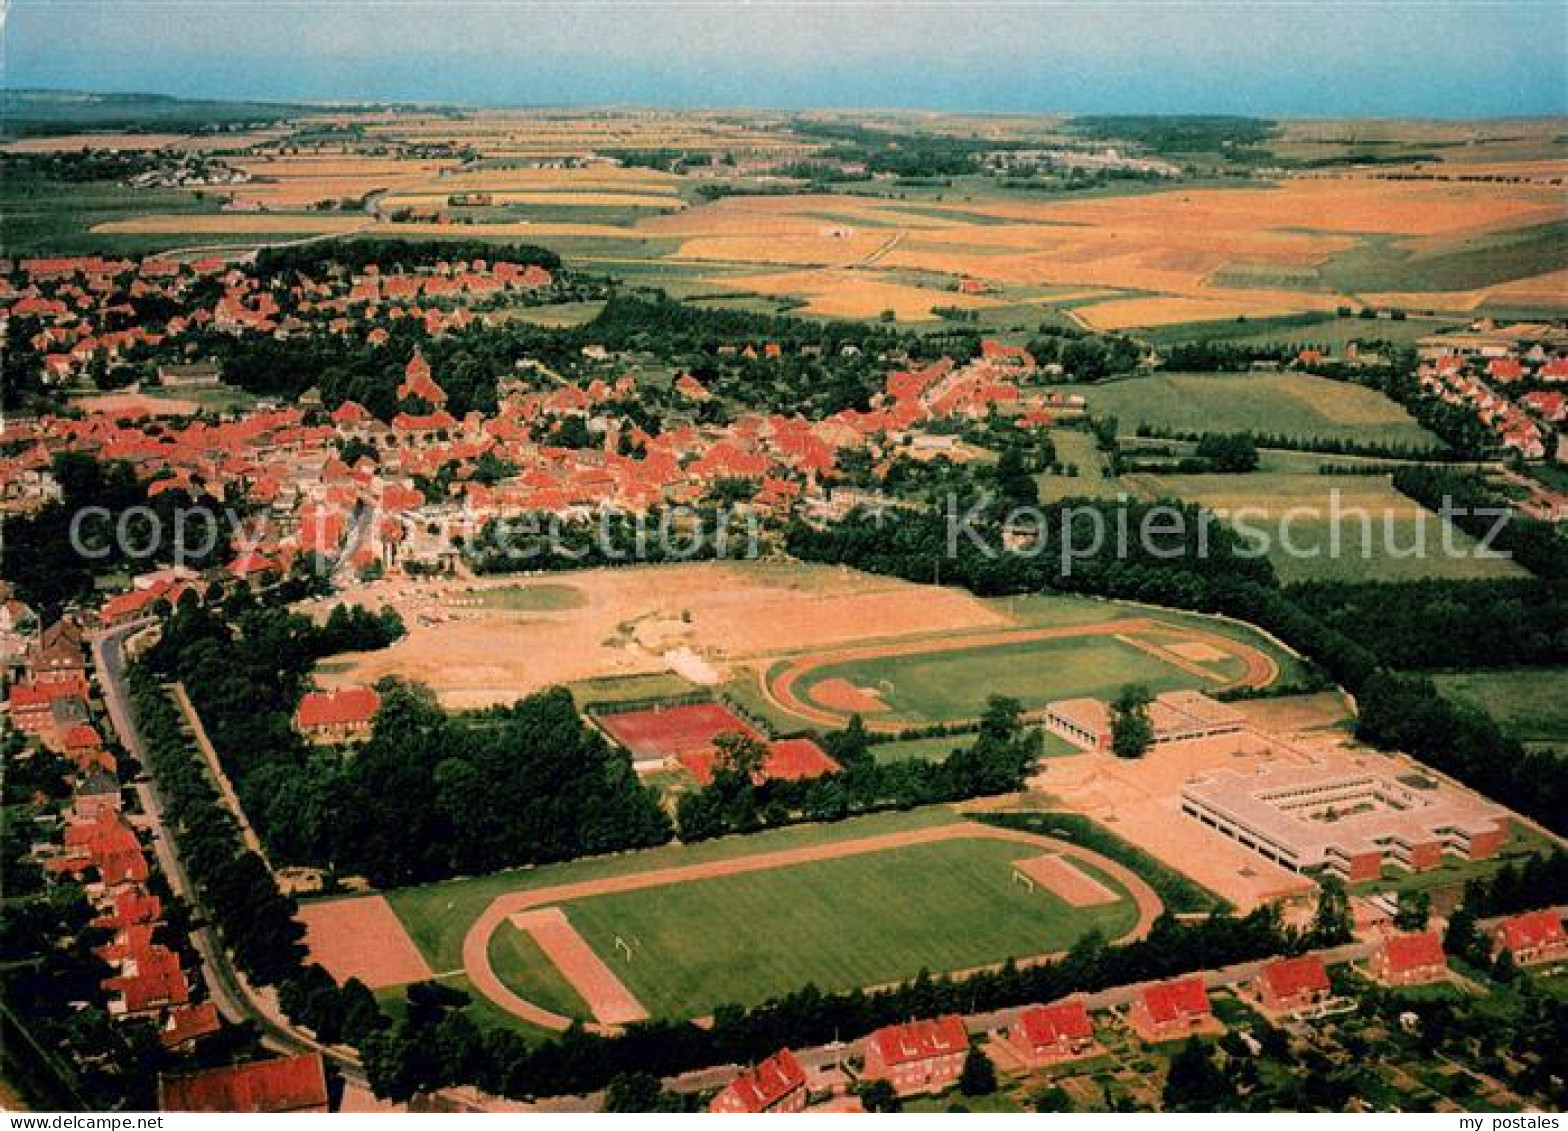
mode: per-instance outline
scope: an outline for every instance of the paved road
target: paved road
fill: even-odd
[[[209,925],[195,926],[190,938],[204,965],[208,989],[221,1014],[230,1022],[253,1021],[266,1047],[285,1054],[320,1051],[350,1084],[369,1087],[357,1058],[342,1048],[325,1046],[291,1026],[281,1012],[271,991],[255,991],[242,978]],[[106,707],[121,744],[146,767],[145,749],[131,713],[125,683],[124,641],[154,622],[143,620],[96,634],[91,640],[95,668]],[[163,800],[155,782],[146,772],[134,785],[143,811],[152,826],[152,843],[158,863],[174,892],[198,913],[201,906],[172,836],[164,826]]]

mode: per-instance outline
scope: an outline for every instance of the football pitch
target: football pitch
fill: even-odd
[[[904,980],[924,969],[938,974],[1066,949],[1092,929],[1114,939],[1134,927],[1138,911],[1119,882],[1085,862],[1074,865],[1118,894],[1116,902],[1076,908],[1038,885],[1024,885],[1014,875],[1013,862],[1040,854],[1039,847],[1023,843],[961,839],[901,847],[748,873],[584,898],[563,905],[569,921],[654,1017],[697,1017],[724,1003],[755,1004],[812,983],[825,990],[844,990]],[[559,974],[534,947],[517,946],[507,925],[491,941],[497,972],[515,993],[570,1015],[586,1016],[582,999],[562,986]]]

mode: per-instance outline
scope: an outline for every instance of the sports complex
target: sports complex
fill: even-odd
[[[578,1020],[601,1032],[644,1018],[701,1018],[723,1003],[755,1004],[811,983],[830,991],[892,983],[925,971],[953,972],[1059,954],[1091,930],[1119,940],[1146,932],[1163,907],[1157,894],[1131,870],[1091,850],[1046,836],[969,821],[945,808],[784,830],[693,846],[656,849],[610,860],[583,861],[390,893],[306,904],[302,914],[312,955],[338,978],[356,976],[376,990],[427,977],[458,978],[507,1016],[526,1026],[557,1031]]]

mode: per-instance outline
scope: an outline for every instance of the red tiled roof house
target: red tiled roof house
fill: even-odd
[[[1494,952],[1507,951],[1517,966],[1539,965],[1568,959],[1568,938],[1564,932],[1563,923],[1556,910],[1546,909],[1517,915],[1504,920],[1498,927],[1494,936]]]
[[[189,1076],[159,1079],[159,1109],[165,1111],[266,1113],[303,1112],[327,1112],[328,1100],[323,1062],[319,1052],[214,1069]]]
[[[314,742],[343,742],[367,738],[371,731],[375,714],[380,704],[379,694],[372,688],[354,687],[328,692],[308,692],[301,700],[295,716],[296,728]]]
[[[957,1014],[885,1027],[874,1032],[866,1039],[863,1076],[867,1080],[886,1079],[898,1095],[941,1092],[958,1081],[969,1046],[968,1035],[961,1018]]]
[[[1207,993],[1201,978],[1193,976],[1146,987],[1133,1002],[1129,1012],[1129,1018],[1136,1032],[1147,1041],[1156,1042],[1175,1040],[1197,1033],[1217,1031],[1222,1027],[1213,1014]]]
[[[1311,1009],[1328,1000],[1332,994],[1326,968],[1321,958],[1315,955],[1306,955],[1298,957],[1276,960],[1265,965],[1254,984],[1254,990],[1260,1004],[1265,1010],[1285,1013]]]
[[[1369,961],[1369,972],[1379,982],[1395,986],[1424,984],[1445,979],[1448,972],[1446,955],[1440,938],[1434,930],[1425,932],[1390,935],[1377,949]]]
[[[1039,1067],[1063,1062],[1093,1054],[1098,1050],[1090,1018],[1082,1001],[1062,1001],[1049,1006],[1035,1006],[1023,1011],[1007,1033],[1005,1040],[1008,1049],[1028,1067]]]
[[[802,1111],[807,1104],[807,1078],[804,1070],[789,1049],[783,1049],[740,1075],[718,1093],[710,1103],[710,1111],[722,1113],[792,1113]]]

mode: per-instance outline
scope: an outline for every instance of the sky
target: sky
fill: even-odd
[[[923,108],[959,111],[1465,117],[1568,114],[1568,3],[1385,0],[1239,3],[1131,0],[789,0],[309,0],[11,0],[5,13],[1,85],[301,101],[425,101],[497,106],[630,103],[659,106]]]

